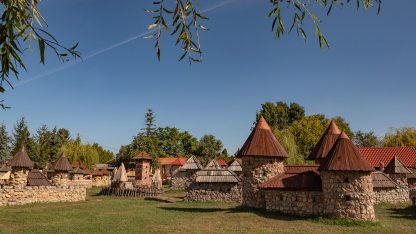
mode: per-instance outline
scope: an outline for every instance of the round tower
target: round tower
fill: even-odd
[[[9,162],[9,166],[13,167],[12,168],[10,180],[10,185],[17,187],[23,187],[27,185],[28,174],[30,169],[32,169],[34,165],[33,161],[31,161],[25,150],[24,146],[22,146],[22,147],[14,156]]]
[[[242,169],[242,201],[244,206],[259,208],[265,208],[264,192],[260,190],[259,185],[265,181],[275,176],[284,172],[283,160],[287,157],[287,153],[275,137],[265,119],[261,116],[255,127],[239,152],[237,156],[241,157],[242,163],[241,165]]]
[[[58,159],[57,159],[53,165],[54,174],[52,178],[52,181],[54,185],[68,185],[69,183],[69,171],[73,170],[66,156],[65,156],[63,152]]]
[[[325,204],[324,213],[331,217],[345,217],[364,220],[375,220],[375,214],[373,205],[374,199],[373,187],[371,173],[374,169],[368,161],[361,155],[345,133],[341,133],[325,159],[320,166],[320,171]]]

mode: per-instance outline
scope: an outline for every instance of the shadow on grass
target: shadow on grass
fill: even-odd
[[[388,210],[392,213],[391,217],[396,218],[403,218],[412,220],[416,220],[416,206],[408,206],[410,207],[400,208],[389,208]]]

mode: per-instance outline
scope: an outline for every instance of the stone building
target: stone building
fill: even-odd
[[[259,208],[265,208],[264,192],[259,189],[260,184],[273,177],[284,172],[283,160],[288,157],[288,156],[285,150],[277,140],[267,123],[265,119],[261,116],[255,127],[239,152],[238,155],[242,160],[242,169],[243,173],[242,182],[242,202],[244,206]]]
[[[106,187],[110,185],[110,173],[108,170],[104,169],[102,170],[95,170],[91,171],[92,181],[92,186],[97,187]]]
[[[22,146],[22,147],[14,156],[9,162],[8,165],[12,167],[10,178],[10,185],[14,186],[15,187],[22,187],[26,186],[27,182],[27,180],[30,169],[32,169],[34,165],[33,161],[31,161],[25,150],[24,146]]]
[[[134,186],[141,187],[151,187],[152,185],[152,175],[151,166],[152,156],[146,152],[140,152],[133,157],[133,159],[135,162],[135,179]]]
[[[69,173],[72,169],[71,165],[68,160],[64,153],[61,153],[60,157],[55,161],[52,165],[54,171],[53,173],[52,180],[53,184],[58,185],[68,185],[70,182]]]
[[[186,161],[184,165],[177,169],[172,176],[171,185],[173,189],[186,189],[189,185],[191,183],[192,179],[196,172],[201,170],[204,168],[203,167],[197,157],[193,156]]]
[[[379,203],[383,202],[394,203],[407,202],[409,199],[409,190],[399,185],[386,174],[381,171],[376,171],[372,173],[373,188],[374,194],[374,202]]]

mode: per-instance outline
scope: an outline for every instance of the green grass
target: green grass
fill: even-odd
[[[396,205],[390,205],[384,204],[376,206],[378,222],[366,222],[344,219],[305,218],[269,213],[263,211],[241,207],[234,203],[208,202],[183,202],[178,200],[183,195],[183,191],[169,191],[157,199],[120,198],[100,196],[95,196],[97,189],[88,190],[87,202],[65,203],[31,204],[20,206],[0,207],[0,233],[121,233],[255,233],[371,233],[416,233],[416,208],[408,208],[408,204]]]

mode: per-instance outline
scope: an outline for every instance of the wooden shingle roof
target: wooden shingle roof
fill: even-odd
[[[255,127],[238,153],[238,157],[250,156],[273,157],[279,157],[284,158],[289,157],[287,153],[280,143],[278,141],[274,135],[271,129],[264,118],[261,116]]]
[[[373,188],[397,188],[398,186],[391,178],[384,173],[380,171],[376,171],[371,174],[373,183]]]
[[[217,160],[214,159],[210,161],[205,168],[206,169],[221,169],[221,167],[218,163]]]
[[[385,166],[384,172],[388,174],[412,174],[412,171],[411,171],[406,167],[404,165],[401,161],[396,155],[395,158],[394,156],[386,167]]]
[[[332,120],[329,125],[328,127],[320,139],[307,158],[307,160],[320,160],[325,158],[328,154],[338,137],[341,132],[334,120]]]
[[[58,171],[70,171],[72,169],[71,165],[68,160],[64,153],[61,153],[60,157],[54,162],[53,166],[53,170]]]
[[[20,150],[16,153],[12,159],[8,162],[9,166],[16,167],[29,168],[33,168],[34,164],[34,162],[30,159],[25,150],[24,146],[22,146]]]
[[[238,183],[239,179],[237,175],[233,172],[228,170],[229,169],[206,169],[196,172],[196,182],[201,183]]]
[[[199,161],[195,156],[193,156],[189,158],[181,168],[183,170],[202,170],[203,168],[203,167]]]
[[[148,153],[143,151],[139,152],[131,159],[138,160],[142,159],[147,160],[152,160],[152,156]]]
[[[44,174],[40,171],[36,169],[32,169],[28,174],[27,184],[30,186],[52,186],[52,184]]]
[[[241,162],[237,159],[235,160],[234,160],[228,168],[231,171],[237,172],[241,172],[242,170]]]
[[[344,132],[342,132],[339,136],[334,145],[331,149],[326,158],[324,159],[319,168],[320,171],[369,171],[367,172],[374,171],[373,166],[362,156]]]

